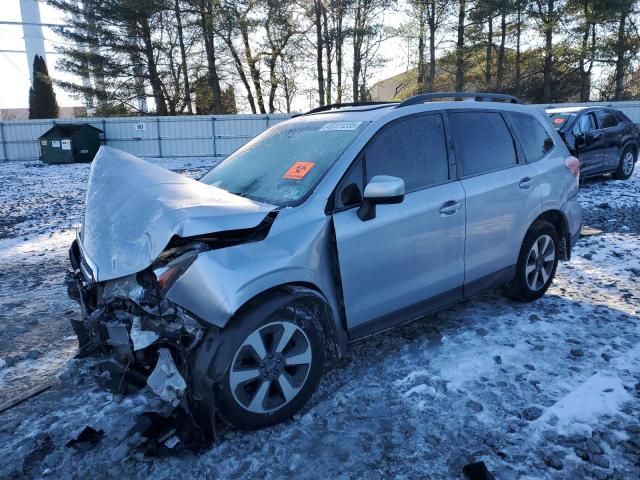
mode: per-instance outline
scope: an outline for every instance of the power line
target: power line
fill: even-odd
[[[4,53],[1,54],[19,71],[21,75],[25,77],[25,79],[30,80],[28,76],[24,73],[23,69],[18,66],[9,56]]]
[[[34,22],[4,21],[0,21],[0,25],[24,26],[22,25],[34,26],[57,27],[64,27],[67,25],[63,24],[40,23]]]
[[[29,53],[25,50],[7,49],[2,49],[1,48],[0,53],[20,53],[24,54],[25,53]],[[54,52],[46,51],[48,52],[44,52],[48,55],[60,55],[60,52]]]

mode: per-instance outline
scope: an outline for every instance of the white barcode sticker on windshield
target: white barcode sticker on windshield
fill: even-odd
[[[330,131],[351,130],[355,130],[360,126],[362,122],[334,122],[332,123],[328,123],[323,126],[319,131]]]

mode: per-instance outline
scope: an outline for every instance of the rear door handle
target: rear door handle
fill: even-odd
[[[520,181],[519,186],[522,189],[528,189],[534,182],[534,178],[530,177],[525,177]]]
[[[462,207],[462,203],[451,200],[443,204],[441,208],[440,209],[440,214],[443,216],[449,216],[454,214]]]

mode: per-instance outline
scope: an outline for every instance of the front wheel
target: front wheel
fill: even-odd
[[[560,243],[558,234],[554,226],[547,222],[541,221],[535,223],[530,229],[524,239],[516,268],[515,278],[505,286],[505,294],[512,299],[524,302],[530,302],[543,296],[552,282],[556,271],[559,258],[559,247]]]
[[[636,160],[636,153],[632,147],[626,147],[622,153],[617,170],[615,171],[613,176],[617,179],[624,180],[628,179],[633,173]]]
[[[302,301],[283,306],[257,325],[249,327],[247,334],[237,347],[223,380],[219,386],[219,415],[228,423],[235,427],[246,430],[253,430],[273,425],[291,417],[302,408],[312,395],[319,382],[325,364],[325,336],[316,308]]]

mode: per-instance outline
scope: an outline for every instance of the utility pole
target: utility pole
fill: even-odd
[[[40,55],[46,61],[46,53],[44,45],[44,39],[42,31],[42,27],[39,9],[39,4],[37,0],[20,0],[20,6],[25,47],[27,54],[27,60],[29,68],[31,85],[33,82],[33,64],[35,56]]]

